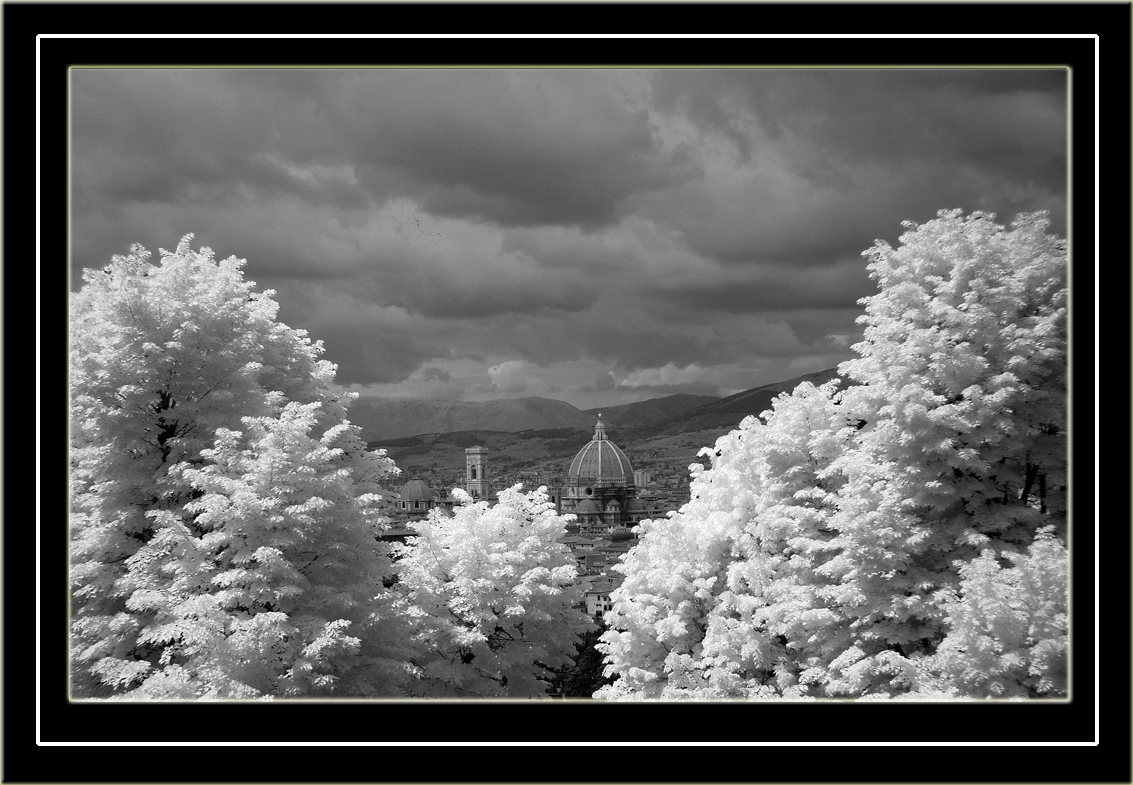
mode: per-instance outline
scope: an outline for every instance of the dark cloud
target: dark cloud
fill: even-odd
[[[357,331],[343,328],[333,323],[314,326],[313,332],[325,345],[327,358],[338,364],[336,380],[341,385],[404,381],[424,362],[434,359],[436,348],[408,333],[387,330],[379,339]]]
[[[197,201],[233,198],[251,189],[275,194],[294,190],[299,195],[310,195],[300,184],[268,160],[269,155],[293,160],[302,140],[321,137],[325,129],[302,102],[279,103],[251,90],[241,91],[226,85],[219,71],[177,70],[77,70],[73,72],[72,129],[76,210],[86,209],[97,196],[117,202]]]
[[[689,276],[685,279],[645,283],[645,291],[680,308],[703,312],[747,313],[752,314],[785,311],[799,309],[844,309],[854,306],[860,298],[876,294],[876,285],[869,279],[866,260],[859,258],[821,267],[797,267],[769,264],[749,265],[740,277],[733,268],[719,278]]]
[[[1059,70],[461,69],[240,69],[220,70],[74,69],[72,79],[73,277],[140,242],[156,253],[190,232],[220,255],[247,258],[246,277],[277,290],[281,319],[323,339],[343,384],[392,385],[418,396],[471,397],[563,389],[618,401],[630,395],[732,389],[831,366],[860,335],[857,299],[875,293],[860,254],[878,238],[896,243],[902,220],[927,221],[943,208],[992,211],[1005,223],[1018,212],[1050,209],[1053,231],[1066,235],[1066,74]]]
[[[581,344],[586,347],[586,356],[624,371],[661,366],[668,363],[684,366],[692,363],[713,364],[731,361],[730,340],[722,334],[713,322],[697,327],[677,329],[658,321],[641,320],[636,322],[585,325],[581,332]]]
[[[708,134],[731,144],[734,166],[704,169],[705,177],[668,190],[649,213],[680,227],[691,248],[725,262],[788,257],[795,263],[816,263],[855,252],[893,231],[895,214],[911,220],[929,220],[944,204],[1003,213],[1050,209],[1056,230],[1064,233],[1066,168],[1066,75],[1064,70],[952,71],[907,70],[660,71],[653,80],[657,105],[684,114]]]
[[[565,275],[544,274],[532,267],[516,266],[495,276],[448,277],[444,275],[422,277],[413,291],[403,291],[404,296],[395,299],[400,302],[405,302],[426,315],[450,319],[470,318],[531,312],[549,308],[561,311],[580,311],[593,301],[594,287],[591,282]],[[390,290],[395,295],[401,287]]]
[[[387,179],[396,183],[399,192],[413,194],[429,212],[514,225],[563,224],[602,225],[618,219],[624,199],[640,191],[659,187],[691,173],[676,170],[658,149],[646,110],[628,103],[635,77],[617,72],[553,71],[470,70],[345,72],[335,100],[340,134],[352,141],[350,152],[372,193],[389,193]]]
[[[338,364],[337,382],[344,385],[402,382],[423,366],[435,360],[451,357],[454,331],[451,325],[434,323],[401,307],[386,307],[375,304],[349,290],[336,285],[313,285],[308,282],[284,281],[278,287],[276,299],[280,304],[279,317],[286,324],[307,329],[312,339],[322,340],[326,349],[325,358]]]
[[[607,392],[616,388],[616,381],[612,372],[608,371],[603,371],[594,376],[594,381],[590,384],[577,387],[577,391],[589,393],[596,392]]]
[[[1068,73],[1065,69],[743,69],[735,70],[658,70],[653,79],[653,95],[659,106],[684,113],[703,127],[751,140],[753,123],[772,141],[798,140],[792,147],[796,151],[852,161],[875,160],[890,162],[907,157],[983,155],[988,143],[1014,154],[1020,149],[1012,142],[1018,137],[1023,148],[1065,153],[1065,119]],[[1025,126],[1006,134],[1001,122],[1024,121]]]

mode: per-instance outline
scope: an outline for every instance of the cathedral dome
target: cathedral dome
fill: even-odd
[[[633,487],[633,469],[629,460],[621,449],[606,437],[600,414],[593,439],[575,455],[568,472],[568,483],[575,486],[583,485],[605,487]]]
[[[429,486],[421,478],[414,477],[403,486],[400,492],[400,497],[401,501],[428,501],[433,499],[433,493]]]

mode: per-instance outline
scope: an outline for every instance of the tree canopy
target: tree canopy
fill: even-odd
[[[501,491],[496,504],[474,500],[458,488],[455,492],[463,500],[451,515],[435,509],[426,520],[414,523],[415,536],[399,549],[398,575],[414,619],[415,668],[418,679],[411,689],[421,697],[531,697],[545,695],[556,670],[572,664],[581,636],[594,625],[580,608],[582,597],[575,562],[567,548],[557,541],[566,535],[566,519],[557,514],[543,487],[524,494],[518,486]]]
[[[987,214],[944,211],[925,225],[908,224],[896,250],[880,240],[866,254],[880,293],[864,300],[864,339],[854,347],[858,357],[839,366],[848,388],[802,386],[706,450],[712,467],[693,466],[692,501],[667,520],[642,523],[640,543],[618,568],[625,573],[601,644],[615,682],[597,695],[617,699],[703,697],[798,698],[926,695],[937,697],[1057,696],[1065,694],[1066,581],[1066,244],[1048,233],[1044,214],[1021,215],[1007,228]]]
[[[384,656],[355,634],[376,625],[393,597],[382,597],[380,576],[389,570],[388,558],[374,538],[380,479],[397,470],[383,455],[369,452],[345,417],[349,397],[333,392],[334,365],[318,359],[323,347],[278,321],[271,291],[259,292],[242,275],[243,260],[216,261],[210,249],[190,250],[190,234],[155,266],[139,245],[103,269],[84,271],[84,286],[71,301],[71,467],[72,693],[77,697],[207,697],[320,694],[351,674],[357,691],[375,691]]]

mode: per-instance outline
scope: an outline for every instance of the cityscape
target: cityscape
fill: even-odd
[[[661,518],[678,511],[690,499],[687,466],[681,471],[664,458],[655,457],[647,462],[651,469],[634,469],[627,457],[606,435],[599,419],[594,436],[568,464],[543,462],[498,473],[491,466],[487,450],[477,446],[466,449],[467,461],[462,478],[457,470],[433,466],[434,472],[417,473],[389,497],[391,526],[386,538],[403,540],[414,534],[413,523],[435,510],[448,516],[460,501],[440,488],[462,487],[476,499],[493,503],[496,497],[491,488],[519,485],[530,488],[545,487],[557,513],[570,514],[574,519],[565,525],[565,534],[557,540],[576,559],[587,614],[599,620],[610,607],[610,593],[621,584],[621,574],[611,570],[636,543],[635,526],[643,520]],[[605,468],[593,460],[584,461],[590,448],[606,448],[610,453]],[[601,504],[609,496],[610,504]]]

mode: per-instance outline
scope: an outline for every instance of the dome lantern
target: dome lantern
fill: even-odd
[[[594,441],[599,441],[607,439],[601,413],[599,413],[597,422],[593,438]]]

